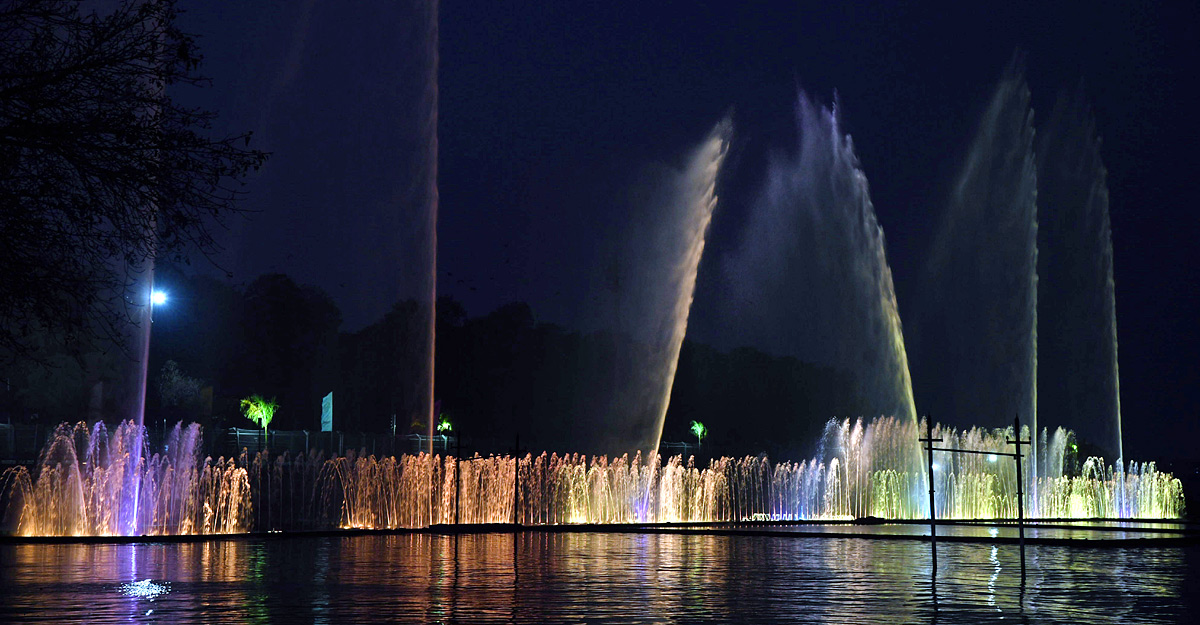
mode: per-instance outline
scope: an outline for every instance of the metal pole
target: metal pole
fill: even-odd
[[[1021,433],[1019,419],[1019,414],[1014,419],[1014,432],[1016,439],[1008,442],[1015,445],[1016,449],[1015,459],[1016,463],[1017,496],[1018,516],[1018,529],[1021,569],[1022,586],[1025,585],[1026,577],[1025,541],[1023,519],[1023,480],[1021,460],[1021,445],[1027,442],[1021,440]]]
[[[918,440],[926,444],[928,467],[929,497],[929,505],[931,540],[932,566],[932,580],[936,581],[937,564],[936,535],[935,492],[935,487],[933,454],[935,442],[942,442],[942,438],[934,439],[932,435],[932,420],[927,414],[926,419],[926,437]]]

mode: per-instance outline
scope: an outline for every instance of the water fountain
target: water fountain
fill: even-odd
[[[920,299],[919,351],[926,373],[919,377],[930,398],[921,405],[935,415],[951,415],[955,421],[991,426],[1009,424],[1015,415],[1038,432],[1037,377],[1038,346],[1037,187],[1033,148],[1034,131],[1028,89],[1021,73],[1013,68],[1002,78],[986,107],[951,190],[943,221],[937,232]],[[1030,474],[1039,472],[1035,462],[1030,462]]]
[[[320,453],[273,456],[267,451],[234,459],[199,458],[200,426],[174,427],[164,451],[135,466],[131,446],[143,444],[139,428],[127,421],[109,434],[102,425],[58,428],[34,477],[22,467],[4,474],[3,487],[9,492],[18,536],[127,535],[121,520],[129,514],[130,494],[138,486],[140,505],[133,524],[133,534],[158,535],[330,529],[394,529],[458,523],[518,523],[526,525],[831,520],[864,518],[917,519],[926,516],[926,501],[911,494],[925,485],[921,459],[910,454],[910,443],[925,426],[905,418],[887,417],[870,420],[830,420],[816,455],[800,462],[772,462],[764,456],[722,457],[698,467],[694,458],[627,455],[618,457],[550,454],[456,458],[425,454],[378,458],[361,452],[327,459]],[[1073,434],[1061,429],[1040,434],[1044,456],[1033,506],[1034,518],[1178,518],[1183,512],[1182,484],[1150,463],[1107,466],[1101,458],[1079,458]],[[973,454],[934,453],[938,517],[945,519],[999,519],[1016,517],[1016,474],[1013,462],[985,454],[1006,452],[1012,429],[957,429],[935,424],[934,435],[945,439],[945,447],[986,453]]]
[[[798,143],[795,155],[775,157],[768,166],[765,187],[745,230],[740,251],[724,265],[727,288],[740,341],[772,353],[782,352],[849,372],[856,377],[861,413],[896,415],[915,421],[916,413],[906,351],[883,233],[875,215],[866,179],[849,136],[841,130],[836,109],[826,109],[800,93],[796,110]],[[911,453],[919,453],[915,442]]]
[[[1030,414],[1030,428],[931,427],[941,446],[975,454],[936,452],[930,476],[916,443],[926,424],[917,419],[900,320],[883,238],[852,143],[839,129],[837,115],[801,96],[796,110],[800,137],[797,154],[771,162],[760,210],[751,220],[742,252],[725,266],[742,306],[756,293],[782,305],[742,310],[758,318],[750,333],[787,325],[788,334],[750,337],[815,349],[820,360],[853,371],[866,411],[893,416],[828,421],[815,456],[799,462],[772,462],[764,456],[720,457],[698,467],[694,459],[638,451],[632,456],[551,454],[458,458],[427,453],[379,458],[362,451],[326,459],[321,452],[273,455],[269,450],[228,459],[202,457],[199,425],[174,426],[159,453],[149,455],[143,423],[61,425],[51,437],[33,473],[21,467],[7,471],[0,482],[15,534],[34,536],[198,534],[343,528],[413,528],[452,523],[608,524],[922,518],[927,512],[923,492],[933,479],[939,519],[1013,518],[1017,507],[1016,466],[999,458],[1013,437],[1035,440],[1026,492],[1031,516],[1045,518],[1178,518],[1183,512],[1182,484],[1150,463],[1124,462],[1120,448],[1111,244],[1104,179],[1090,118],[1070,106],[1060,107],[1039,147],[1041,184],[1036,176],[1028,89],[1018,72],[1002,79],[968,153],[930,264],[938,319],[951,353],[955,412],[987,422]],[[1091,281],[1083,307],[1097,334],[1067,334],[1063,346],[1088,336],[1104,344],[1095,359],[1101,423],[1115,423],[1116,463],[1081,455],[1073,431],[1037,427],[1038,263],[1037,184],[1050,187],[1046,246],[1067,239],[1088,242],[1083,260],[1046,254],[1051,280],[1068,280],[1081,265]],[[654,301],[644,411],[652,416],[633,449],[657,450],[713,207],[716,179],[729,143],[729,122],[722,122],[673,179],[665,206],[668,226],[656,235],[666,267],[649,277],[662,296]],[[436,169],[430,176],[431,230],[436,224]],[[436,114],[429,140],[436,147]]]
[[[231,459],[202,457],[200,425],[176,426],[168,433],[162,453],[145,454],[145,428],[127,420],[110,432],[103,423],[58,426],[42,453],[34,476],[21,466],[6,472],[2,480],[8,499],[17,507],[7,512],[16,515],[16,535],[93,536],[204,534],[245,532],[251,529],[251,491],[246,469]]]
[[[600,441],[599,450],[640,450],[646,454],[658,449],[686,329],[707,234],[717,202],[716,182],[728,148],[732,125],[728,118],[718,123],[698,147],[689,154],[681,168],[668,168],[653,177],[651,196],[643,201],[641,220],[629,226],[621,256],[622,270],[616,284],[619,311],[618,332],[629,338],[616,366],[630,371],[614,385],[612,406],[595,427],[605,431],[607,440]]]
[[[907,441],[915,439],[924,426],[900,417],[829,421],[817,456],[801,462],[773,462],[762,456],[712,459],[707,466],[697,467],[694,458],[624,455],[619,457],[549,454],[456,459],[425,454],[383,459],[360,455],[331,460],[325,466],[320,498],[341,528],[425,527],[428,517],[435,523],[516,523],[531,525],[822,520],[846,520],[858,518],[917,519],[926,516],[925,501],[910,494],[925,485],[921,459],[912,459]],[[1183,512],[1180,480],[1159,472],[1152,463],[1107,469],[1100,458],[1078,459],[1072,434],[1061,429],[1043,433],[1047,454],[1036,507],[1044,518],[1176,518]],[[945,519],[1016,518],[1016,465],[995,455],[935,453],[938,516]],[[934,433],[951,449],[1004,453],[1011,429],[955,429],[935,424]]]
[[[427,419],[428,452],[432,454],[435,422],[435,388],[437,273],[437,228],[439,204],[438,175],[438,134],[439,90],[438,86],[439,46],[438,18],[440,5],[438,0],[429,0],[424,6],[427,28],[425,40],[428,58],[424,66],[427,70],[426,89],[422,99],[422,110],[424,122],[422,127],[423,143],[428,149],[423,165],[425,170],[424,187],[428,218],[424,225],[428,233],[426,240],[428,269],[426,287],[423,292],[427,298],[422,309],[428,316],[426,324],[427,332],[426,351],[422,371],[424,379],[418,381],[423,397],[422,415]]]
[[[1040,125],[1037,139],[1039,236],[1038,280],[1040,361],[1039,366],[1039,411],[1054,422],[1076,431],[1109,458],[1123,459],[1112,242],[1105,169],[1101,160],[1095,122],[1081,92],[1062,94],[1047,120]]]

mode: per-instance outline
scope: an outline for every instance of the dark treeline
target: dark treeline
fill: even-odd
[[[419,371],[424,328],[417,303],[402,300],[376,322],[355,332],[340,332],[341,314],[331,298],[318,288],[299,285],[283,274],[263,275],[241,289],[209,276],[191,276],[163,267],[158,283],[172,285],[170,305],[155,313],[146,404],[147,424],[191,420],[208,427],[255,427],[239,414],[239,399],[254,393],[275,398],[280,406],[271,429],[320,429],[321,397],[334,392],[334,429],[373,432],[425,432],[421,415],[405,414]],[[519,434],[523,449],[589,453],[608,416],[622,409],[615,390],[641,372],[621,369],[619,354],[630,353],[629,337],[608,332],[581,332],[538,321],[527,303],[511,303],[480,317],[469,317],[457,301],[446,297],[438,300],[436,405],[467,438],[506,452]],[[695,442],[688,429],[692,419],[705,423],[709,431],[703,455],[769,453],[772,457],[797,458],[811,454],[828,418],[858,413],[848,375],[744,347],[725,352],[688,340],[683,346],[662,440]],[[84,419],[114,421],[131,416],[129,396],[136,364],[121,349],[79,354],[65,346],[45,347],[55,357],[8,368],[4,408],[12,420],[50,424]]]

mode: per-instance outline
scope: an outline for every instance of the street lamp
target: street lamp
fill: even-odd
[[[161,290],[154,290],[151,294],[151,304],[154,306],[159,306],[163,305],[167,302],[168,296],[166,292]]]

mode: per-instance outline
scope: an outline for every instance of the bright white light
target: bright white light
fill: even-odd
[[[152,600],[170,592],[169,583],[165,582],[161,584],[156,583],[149,579],[139,581],[120,585],[118,588],[121,593],[127,596]]]
[[[941,469],[941,468],[940,464],[936,463],[933,463],[932,467],[934,471],[937,471]]]
[[[159,290],[154,290],[151,295],[151,303],[155,306],[160,306],[166,303],[167,299],[167,295],[166,292]]]
[[[996,462],[998,457],[994,454],[988,454],[987,458],[989,462]]]

